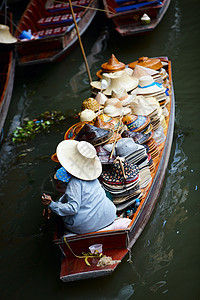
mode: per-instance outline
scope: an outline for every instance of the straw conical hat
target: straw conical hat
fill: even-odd
[[[0,24],[0,43],[6,44],[10,44],[18,42],[17,41],[17,39],[11,35],[10,30],[9,32],[9,27],[6,25]]]
[[[102,171],[101,163],[96,153],[94,146],[89,143],[85,141],[81,141],[81,142],[73,140],[64,140],[58,144],[56,151],[58,159],[60,163],[65,169],[68,172],[72,175],[80,179],[85,180],[93,180],[99,177]]]

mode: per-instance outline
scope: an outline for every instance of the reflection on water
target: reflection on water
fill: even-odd
[[[98,297],[99,300],[117,300],[115,299],[122,300],[126,300],[131,299],[131,297],[134,293],[134,289],[133,287],[135,286],[131,285],[126,285],[122,287],[116,295],[112,297],[106,296]]]
[[[24,85],[24,93],[20,98],[17,104],[17,110],[13,119],[12,120],[9,130],[8,135],[9,135],[18,127],[16,126],[20,126],[23,118],[26,114],[26,107],[30,106],[29,105],[28,100],[26,87]]]
[[[179,43],[179,39],[181,36],[181,6],[179,2],[180,1],[175,1],[174,10],[174,15],[173,22],[170,29],[168,33],[168,37],[166,40],[165,44],[165,48],[168,54],[171,58],[173,56],[174,60],[180,53],[181,49]]]
[[[153,285],[150,287],[150,290],[155,293],[156,292],[158,292],[156,291],[166,285],[166,281],[160,281],[158,282],[157,282]],[[165,293],[168,291],[166,290],[163,292]]]
[[[171,27],[172,31],[173,29],[173,35],[174,33],[177,38],[180,34],[181,29],[180,31],[181,12],[181,9],[180,9],[178,1],[175,1],[175,5],[174,10],[175,10],[174,17],[174,22],[172,26]]]
[[[150,227],[146,233],[142,238],[143,242],[143,248],[138,251],[135,258],[133,250],[133,257],[134,267],[137,271],[138,274],[137,285],[145,286],[147,282],[152,282],[149,287],[150,291],[155,293],[159,290],[163,294],[168,293],[167,281],[168,275],[167,269],[173,261],[175,252],[174,246],[168,242],[168,240],[172,234],[177,235],[179,234],[179,225],[186,222],[188,218],[187,214],[187,210],[184,206],[184,202],[187,200],[189,192],[189,184],[185,184],[184,179],[187,168],[187,157],[183,151],[182,146],[184,139],[183,133],[176,136],[175,132],[174,147],[174,154],[168,169],[166,176],[166,180],[163,191],[150,223]],[[165,280],[154,281],[154,278],[158,278],[156,274],[160,274]]]

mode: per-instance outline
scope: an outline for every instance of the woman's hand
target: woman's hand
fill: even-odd
[[[44,193],[43,192],[42,199],[42,204],[45,206],[51,205],[49,204],[53,201],[52,200],[51,196],[47,195]]]

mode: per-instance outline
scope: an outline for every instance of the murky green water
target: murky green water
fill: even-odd
[[[199,80],[200,76],[199,43],[200,28],[199,19],[200,8],[199,1],[172,0],[168,12],[158,28],[147,36],[124,38],[119,37],[112,29],[101,13],[97,17],[83,39],[83,43],[93,79],[101,64],[109,59],[112,53],[121,61],[127,63],[135,60],[141,56],[167,56],[172,60],[174,86],[176,99],[176,113],[175,130],[171,155],[161,195],[149,222],[132,250],[132,264],[128,263],[126,258],[111,276],[104,278],[65,284],[59,280],[60,262],[60,251],[52,243],[53,222],[50,222],[48,232],[43,231],[42,207],[40,197],[45,181],[52,172],[54,165],[47,157],[54,153],[57,143],[63,139],[64,132],[74,121],[70,119],[60,131],[39,135],[33,140],[24,145],[14,146],[8,139],[1,148],[0,153],[1,166],[0,185],[0,276],[1,280],[0,291],[1,299],[92,299],[105,300],[118,299],[122,300],[131,299],[199,299],[199,280],[200,276],[199,241],[200,224],[199,215],[199,186],[200,174],[199,143],[200,121]],[[82,101],[90,95],[87,74],[84,69],[83,59],[79,48],[76,48],[62,63],[25,69],[16,69],[14,92],[6,124],[6,131],[10,134],[24,117],[35,118],[46,110],[60,110],[64,112],[74,113],[80,110]]]

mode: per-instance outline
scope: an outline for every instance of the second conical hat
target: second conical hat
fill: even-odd
[[[108,73],[120,71],[125,69],[125,64],[121,62],[119,62],[116,58],[114,54],[112,54],[109,60],[101,65],[101,70],[100,70],[96,73],[97,77],[101,78],[103,72],[104,73]]]

